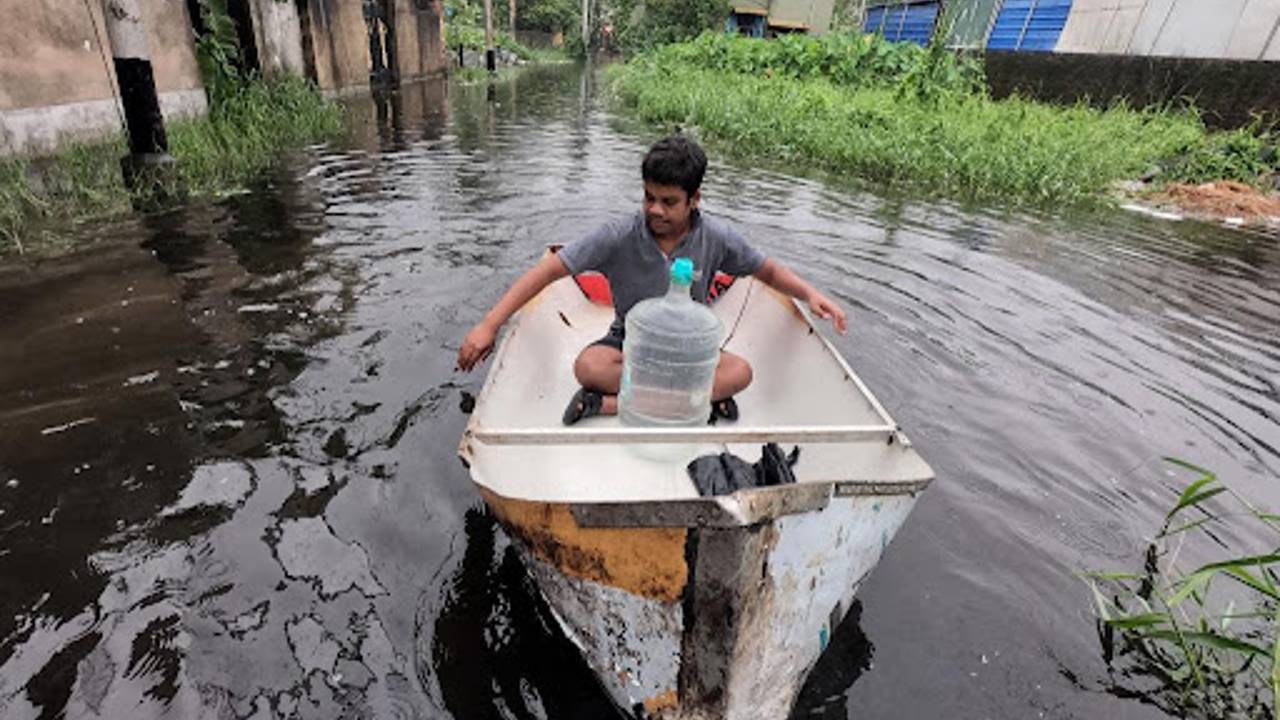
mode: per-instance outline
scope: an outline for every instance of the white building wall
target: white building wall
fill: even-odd
[[[1280,0],[1249,0],[1229,40],[1226,57],[1234,59],[1252,60],[1265,58],[1269,46],[1274,46],[1280,25]]]
[[[1215,58],[1226,56],[1230,39],[1249,0],[1214,0],[1207,2],[1200,0],[1176,0],[1158,32],[1151,54],[1161,56]]]
[[[1056,49],[1060,52],[1122,54],[1202,58],[1222,58],[1246,60],[1280,60],[1280,0],[1076,0]]]
[[[1121,54],[1126,53],[1147,0],[1075,0],[1066,25],[1055,49],[1059,52],[1095,53]]]
[[[1151,55],[1166,21],[1172,12],[1177,0],[1146,0],[1143,8],[1139,15],[1132,35],[1128,45],[1128,54],[1143,55]]]

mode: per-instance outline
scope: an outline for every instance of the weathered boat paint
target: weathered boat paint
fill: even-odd
[[[481,494],[509,534],[520,541],[530,554],[553,567],[561,573],[664,602],[676,602],[682,595],[689,576],[684,556],[687,531],[683,528],[657,527],[628,528],[584,527],[577,522],[568,504],[520,500],[502,497],[482,487]]]
[[[706,526],[693,519],[690,528],[590,528],[579,524],[570,505],[511,500],[482,489],[482,494],[516,544],[529,571],[566,636],[578,647],[616,704],[644,716],[663,719],[785,717],[803,681],[851,605],[858,587],[877,562],[915,502],[916,492],[881,495],[839,494],[837,484],[826,484],[827,502],[792,514],[733,525]],[[635,583],[635,570],[646,567],[669,579],[668,584]],[[748,505],[752,495],[777,495],[778,488],[761,488],[726,496]],[[679,536],[679,570],[673,572],[672,548]]]

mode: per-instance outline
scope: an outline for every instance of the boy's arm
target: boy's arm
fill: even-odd
[[[568,275],[568,270],[558,255],[551,253],[520,277],[476,326],[468,332],[459,350],[457,361],[457,368],[468,371],[481,362],[492,352],[497,334],[504,323],[521,307],[552,282]]]
[[[847,329],[847,318],[843,309],[789,269],[771,258],[766,260],[754,274],[756,278],[779,291],[807,303],[815,316],[824,319],[830,319],[836,330],[843,335]]]

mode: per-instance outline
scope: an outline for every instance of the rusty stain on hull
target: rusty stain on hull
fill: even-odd
[[[506,498],[480,486],[481,495],[510,534],[520,539],[533,555],[551,564],[566,574],[628,591],[637,595],[665,602],[675,602],[681,598],[688,580],[688,569],[685,557],[686,530],[682,528],[584,528],[577,523],[568,504],[531,501]]]
[[[677,691],[673,688],[659,695],[654,696],[644,701],[644,705],[646,713],[652,716],[660,716],[661,713],[676,708],[678,704],[678,696]]]

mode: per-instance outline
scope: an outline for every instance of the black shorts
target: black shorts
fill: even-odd
[[[625,329],[611,326],[605,336],[591,343],[588,347],[603,346],[612,348],[621,352],[623,348],[625,333]]]

